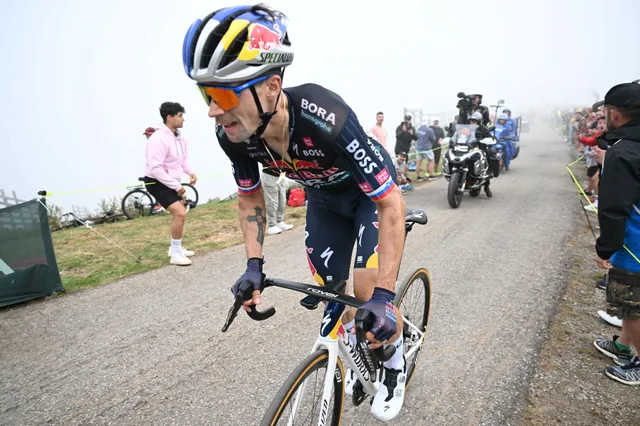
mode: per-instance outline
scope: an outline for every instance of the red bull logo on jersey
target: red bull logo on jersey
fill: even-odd
[[[260,24],[253,24],[250,26],[249,37],[249,41],[247,46],[247,50],[261,50],[268,51],[273,47],[281,46],[280,39],[282,35],[279,28],[278,24],[274,24],[274,31]]]
[[[283,160],[275,160],[275,162],[266,159],[264,163],[266,167],[273,169],[279,169],[277,168],[283,169],[287,169],[292,170],[291,166]]]
[[[298,159],[293,159],[293,166],[296,171],[307,169],[321,169],[321,167],[318,163],[317,160],[310,161]]]

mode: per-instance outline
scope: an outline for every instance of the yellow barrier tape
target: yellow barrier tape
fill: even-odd
[[[587,200],[588,204],[593,208],[596,214],[598,214],[597,208],[591,201],[584,191],[582,187],[575,176],[570,168],[572,166],[579,162],[584,156],[584,155],[572,163],[568,164],[566,167],[573,180],[575,184],[578,188],[583,197]],[[622,247],[640,264],[640,259],[625,245]]]
[[[85,193],[105,191],[113,190],[118,189],[126,189],[134,187],[140,187],[155,184],[155,182],[146,183],[141,181],[135,182],[137,183],[126,185],[121,185],[109,187],[87,189],[70,191],[56,192],[55,193],[47,192],[46,196],[50,197],[66,195],[71,195],[81,193]],[[218,173],[200,176],[199,175],[198,180],[205,179],[215,177],[220,177],[232,174],[229,172],[227,173]]]

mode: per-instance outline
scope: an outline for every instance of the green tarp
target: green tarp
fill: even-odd
[[[21,204],[0,209],[0,307],[22,302],[48,295],[57,292],[64,291],[58,270],[49,227],[46,208],[37,199]]]

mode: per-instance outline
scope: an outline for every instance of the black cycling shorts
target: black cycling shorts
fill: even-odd
[[[601,170],[601,165],[594,165],[596,166],[592,166],[587,169],[587,175],[590,179],[592,177]]]
[[[349,278],[351,257],[353,252],[354,242],[356,246],[356,257],[353,268],[378,268],[378,218],[376,204],[359,189],[355,184],[354,188],[346,189],[342,192],[333,193],[312,188],[307,188],[308,203],[307,208],[305,236],[305,244],[310,268],[315,280],[320,284],[324,284],[328,277],[332,277],[333,281],[345,280]]]
[[[145,176],[143,181],[148,184],[152,182],[154,183],[150,185],[146,185],[146,189],[156,200],[156,202],[166,209],[172,204],[183,199],[178,195],[177,191],[174,190],[161,183],[156,179]]]

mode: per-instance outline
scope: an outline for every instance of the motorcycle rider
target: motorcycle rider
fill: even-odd
[[[482,114],[478,111],[476,111],[469,116],[469,125],[478,125],[476,132],[476,138],[488,161],[489,153],[488,146],[479,141],[485,138],[491,138],[491,134],[489,129],[482,124],[483,118]],[[489,177],[484,185],[484,190],[488,198],[492,198],[492,192],[490,188],[490,179]]]
[[[512,118],[512,112],[510,108],[506,107],[504,108],[503,108],[502,112],[507,115],[507,119],[508,123],[510,123],[514,131],[514,135],[513,142],[519,142],[519,138],[517,136],[517,127],[518,127],[516,119]]]
[[[504,144],[505,148],[505,153],[504,157],[505,165],[505,170],[508,171],[510,167],[510,163],[512,158],[515,154],[513,143],[512,143],[515,138],[515,129],[510,121],[506,113],[501,113],[499,116],[497,121],[499,126],[502,126],[503,129],[500,135],[499,140]]]

